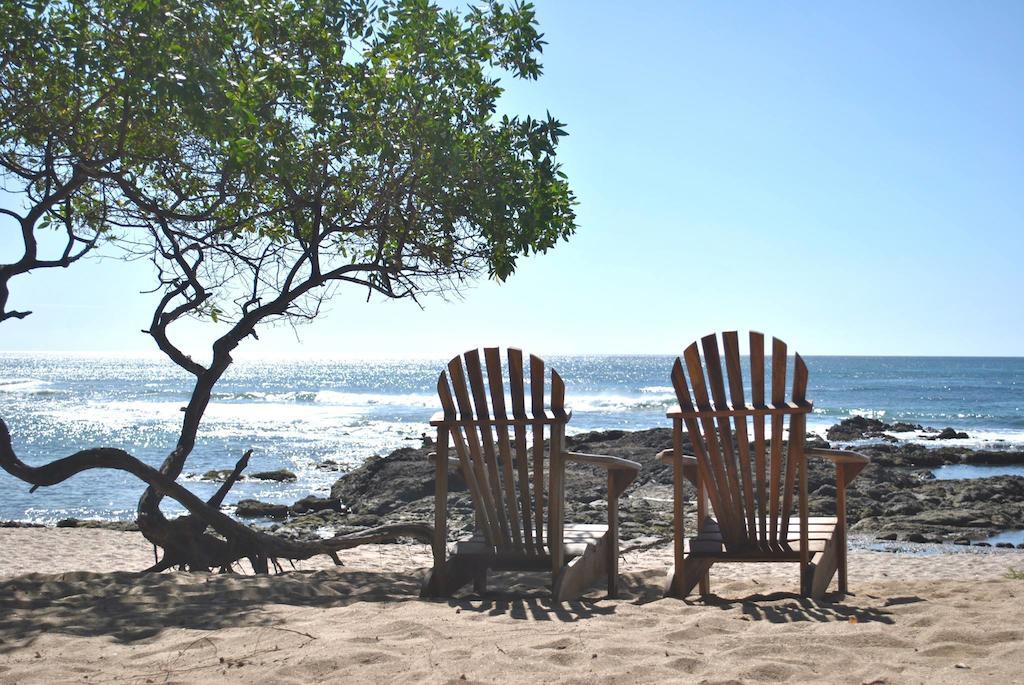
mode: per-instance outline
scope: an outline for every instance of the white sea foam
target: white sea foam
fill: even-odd
[[[46,390],[52,383],[41,379],[25,378],[16,378],[14,379],[0,380],[0,392],[9,393],[35,394]]]
[[[566,400],[575,413],[585,413],[590,412],[611,413],[650,410],[662,410],[674,404],[676,400],[674,394],[651,395],[639,397],[626,395],[608,394],[598,394],[594,395],[574,395]]]
[[[865,418],[871,418],[881,420],[886,416],[886,410],[878,410],[859,408],[857,409],[853,409],[849,411],[849,416],[859,416]]]

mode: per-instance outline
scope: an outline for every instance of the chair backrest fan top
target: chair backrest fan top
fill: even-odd
[[[439,377],[437,388],[443,411],[430,422],[449,433],[474,505],[477,527],[496,548],[529,554],[541,552],[548,533],[545,463],[551,460],[546,451],[560,449],[569,415],[564,406],[565,386],[556,371],[547,369],[543,360],[531,354],[526,361],[521,350],[508,347],[504,364],[499,348],[483,348],[482,360],[480,350],[474,349],[452,359]],[[551,394],[545,398],[546,384]]]
[[[749,355],[746,365],[741,355],[738,332],[732,331],[721,334],[721,347],[717,335],[709,335],[690,345],[673,365],[672,379],[680,410],[670,414],[681,420],[691,442],[700,475],[727,549],[755,546],[764,549],[784,547],[790,538],[790,519],[794,514],[794,495],[805,475],[800,467],[806,432],[806,416],[813,406],[806,401],[807,367],[798,353],[793,355],[791,374],[787,374],[787,344],[772,337],[770,366],[766,366],[765,336],[754,331],[749,334]],[[791,396],[787,399],[787,375],[792,375]],[[744,392],[749,384],[749,402]]]

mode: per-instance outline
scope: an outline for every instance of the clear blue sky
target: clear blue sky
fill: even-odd
[[[804,354],[1023,355],[1024,340],[1024,2],[635,3],[541,0],[536,11],[547,40],[544,75],[538,83],[509,82],[503,105],[508,113],[555,114],[570,131],[560,155],[580,202],[578,235],[555,251],[523,262],[517,274],[505,285],[481,281],[459,301],[427,300],[425,312],[408,303],[366,302],[362,291],[335,299],[324,318],[295,332],[280,328],[247,345],[244,355],[447,356],[478,344],[518,345],[542,353],[675,353],[691,340],[713,330],[754,328],[784,338]],[[148,351],[155,348],[143,333],[154,296],[136,293],[147,284],[144,266],[102,261],[14,281],[13,306],[37,310],[28,320],[0,324],[0,350]],[[13,226],[0,223],[0,261],[11,256]]]

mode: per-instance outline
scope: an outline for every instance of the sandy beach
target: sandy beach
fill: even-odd
[[[489,595],[432,601],[417,599],[418,584],[430,562],[429,549],[420,545],[373,545],[346,552],[340,569],[323,559],[305,563],[286,575],[266,577],[185,573],[143,575],[123,571],[151,563],[152,551],[139,534],[104,530],[2,529],[0,539],[0,683],[126,682],[130,683],[249,682],[661,682],[810,682],[889,683],[1024,682],[1023,580],[1010,579],[1008,569],[1024,567],[1024,552],[982,549],[926,556],[854,550],[850,559],[851,596],[818,603],[799,597],[792,565],[718,565],[712,577],[713,599],[684,601],[658,598],[671,555],[668,546],[623,555],[624,598],[608,601],[598,589],[578,602],[552,607],[541,576],[507,574],[493,579]]]

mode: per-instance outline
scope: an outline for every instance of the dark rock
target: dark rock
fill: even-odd
[[[925,536],[919,533],[911,533],[904,536],[904,541],[914,543],[924,543],[928,541]]]
[[[200,480],[221,482],[226,481],[229,476],[233,473],[233,469],[225,469],[221,470],[211,470],[206,472],[200,476]]]
[[[807,432],[805,440],[805,447],[809,448],[826,449],[830,448],[830,443],[817,434]]]
[[[946,427],[936,435],[924,438],[930,440],[963,439],[970,437],[966,433],[957,431],[951,427]]]
[[[827,483],[825,483],[815,490],[813,494],[814,496],[825,497],[834,497],[836,493],[836,489],[834,485]]]
[[[888,425],[876,419],[859,416],[855,416],[844,420],[828,429],[825,435],[829,441],[850,441],[873,437],[880,437],[888,427]]]
[[[60,520],[55,525],[59,528],[83,528],[112,530],[124,532],[129,531],[138,531],[139,529],[135,521],[116,521],[91,519],[81,520],[72,517]]]
[[[892,432],[901,432],[922,431],[926,430],[919,424],[912,424],[904,422],[897,422],[888,426],[888,430]]]
[[[250,478],[258,480],[267,480],[279,482],[293,482],[298,479],[293,472],[285,469],[278,469],[270,471],[257,472],[250,475]]]
[[[327,510],[341,512],[343,508],[338,498],[322,498],[311,495],[294,503],[291,508],[293,512],[300,514],[310,512],[317,512]]]
[[[969,546],[971,543],[969,539],[965,538],[958,538],[952,541],[954,545]]]
[[[963,458],[964,463],[975,465],[1007,465],[1024,464],[1024,451],[988,451],[980,450],[978,451],[968,451]]]
[[[252,518],[260,517],[269,518],[285,518],[289,512],[289,507],[284,504],[267,503],[251,499],[243,499],[236,504],[236,513],[239,517]]]
[[[372,457],[357,468],[341,476],[331,488],[331,498],[338,499],[354,514],[371,514],[379,516],[393,512],[414,501],[432,496],[434,491],[435,465],[428,457],[428,449],[400,448],[387,457]],[[449,492],[464,492],[466,488],[465,482],[459,471],[458,460],[454,454],[449,454],[448,480]]]
[[[973,546],[984,547],[992,547],[991,543],[985,542],[977,542],[973,544],[975,545]]]
[[[2,521],[0,524],[0,528],[41,528],[45,527],[43,524],[17,521]]]
[[[877,536],[876,539],[882,541],[893,541],[897,540],[897,533],[888,533],[890,534],[885,534]]]
[[[1012,549],[1015,547],[1013,543],[1005,542],[998,542],[1000,543],[996,543],[995,547],[1000,548]]]

